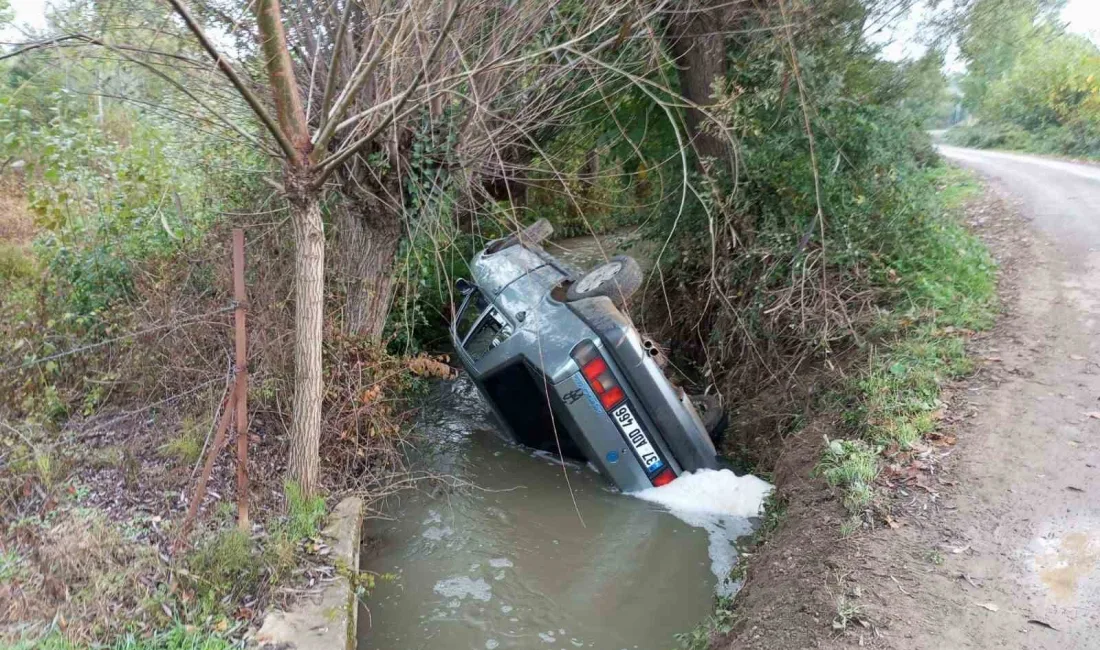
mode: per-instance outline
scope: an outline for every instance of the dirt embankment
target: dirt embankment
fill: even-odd
[[[781,525],[752,555],[744,588],[734,603],[732,632],[714,640],[714,647],[739,649],[872,647],[893,648],[1100,648],[1096,603],[1100,585],[1100,540],[1089,495],[1097,491],[1100,373],[1090,331],[1100,303],[1100,274],[1089,250],[1065,255],[1057,230],[1030,223],[1032,210],[995,184],[967,209],[970,225],[983,237],[1000,264],[1000,289],[1004,314],[995,330],[972,338],[969,347],[982,368],[970,379],[945,388],[941,425],[933,441],[893,458],[877,480],[883,496],[876,505],[876,527],[843,537],[840,526],[846,515],[830,487],[811,475],[832,422],[816,419],[785,443],[774,477],[788,506]]]

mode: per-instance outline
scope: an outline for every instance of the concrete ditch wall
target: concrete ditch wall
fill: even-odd
[[[322,534],[331,547],[337,574],[336,579],[325,587],[319,595],[303,599],[288,611],[274,611],[268,614],[256,636],[256,640],[262,648],[306,650],[355,650],[357,643],[357,616],[358,610],[355,592],[350,576],[358,572],[362,522],[362,504],[360,499],[352,497],[343,500],[335,507]]]

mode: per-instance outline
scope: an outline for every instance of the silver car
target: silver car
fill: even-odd
[[[465,296],[450,331],[457,355],[513,442],[569,458],[588,461],[623,492],[668,484],[683,472],[718,467],[713,438],[723,425],[724,415],[713,398],[691,397],[668,380],[662,369],[660,348],[639,333],[623,309],[641,283],[642,273],[633,258],[617,256],[582,275],[549,254],[538,244],[552,232],[549,223],[541,221],[516,234],[490,243],[470,264],[473,281],[460,280],[457,287]]]

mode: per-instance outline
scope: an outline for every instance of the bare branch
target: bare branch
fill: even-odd
[[[322,129],[327,121],[327,115],[332,99],[332,95],[335,91],[336,79],[342,54],[352,7],[356,0],[345,0],[345,6],[339,24],[333,47],[333,51],[325,81],[320,109],[321,123]]]
[[[176,12],[184,21],[201,45],[214,60],[218,68],[223,72],[278,143],[281,150],[288,160],[296,160],[298,155],[287,136],[263,106],[259,99],[252,92],[225,58],[221,55],[181,0],[168,0]]]
[[[322,171],[317,183],[322,183],[333,170],[345,161],[357,154],[359,150],[365,147],[395,119],[412,93],[416,91],[427,72],[428,68],[434,61],[463,4],[463,0],[456,0],[455,4],[442,27],[439,35],[431,50],[413,79],[388,117],[366,136],[360,140],[344,148],[342,152],[338,152],[321,163]]]
[[[336,100],[336,104],[331,110],[330,114],[322,116],[324,120],[324,126],[314,139],[314,155],[319,156],[324,153],[339,121],[358,92],[370,77],[386,51],[394,33],[398,32],[402,28],[405,14],[403,14],[391,33],[386,35],[370,60],[366,62],[368,47],[356,68],[351,81]]]

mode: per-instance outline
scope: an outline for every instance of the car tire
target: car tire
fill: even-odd
[[[637,262],[631,257],[618,255],[589,271],[569,286],[566,292],[566,301],[575,301],[600,296],[608,297],[616,307],[623,308],[642,283],[642,272]]]
[[[723,438],[729,422],[728,414],[721,404],[717,396],[713,395],[695,395],[690,397],[693,405],[702,422],[707,433],[716,446],[720,444]]]
[[[521,243],[528,246],[537,245],[548,238],[553,233],[553,228],[549,221],[544,218],[539,220],[517,232],[492,242],[487,248],[487,253],[492,254]]]

